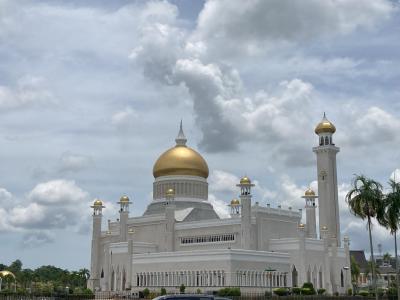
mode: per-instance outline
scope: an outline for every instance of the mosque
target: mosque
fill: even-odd
[[[315,288],[324,288],[329,293],[344,293],[350,286],[350,271],[349,240],[347,236],[341,241],[338,199],[336,156],[340,149],[332,142],[336,128],[325,116],[315,129],[318,139],[318,146],[312,148],[317,158],[318,197],[311,188],[298,197],[304,198],[306,214],[306,224],[301,223],[302,211],[265,206],[252,200],[252,181],[246,175],[238,183],[238,198],[230,202],[231,218],[220,218],[208,201],[208,165],[200,154],[186,145],[187,141],[181,125],[175,146],[163,153],[154,164],[153,199],[142,216],[129,217],[130,200],[126,195],[120,198],[119,218],[115,221],[109,221],[106,230],[101,229],[103,204],[100,199],[93,202],[93,226],[91,256],[91,275],[87,286],[94,291],[136,292],[145,289],[159,291],[163,287],[169,292],[177,292],[183,283],[187,292],[210,292],[226,287],[240,287],[242,293],[263,293],[270,288],[302,286],[303,282],[312,282]],[[317,212],[319,217],[318,229],[316,219]]]

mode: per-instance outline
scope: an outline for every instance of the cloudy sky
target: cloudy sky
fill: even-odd
[[[226,205],[237,193],[235,184],[240,176],[247,174],[257,183],[254,201],[275,206],[302,208],[305,203],[300,197],[309,184],[315,188],[316,164],[311,148],[318,143],[313,129],[321,119],[324,111],[337,128],[334,138],[341,151],[338,155],[338,174],[342,233],[350,235],[352,249],[367,249],[367,234],[364,223],[349,215],[344,199],[353,175],[362,173],[385,184],[396,169],[400,179],[400,3],[396,0],[321,0],[180,1],[20,0],[0,0],[0,227],[0,262],[9,263],[18,258],[28,267],[50,264],[72,269],[89,266],[91,218],[90,203],[97,197],[104,200],[106,206],[104,222],[118,217],[116,202],[125,193],[135,202],[130,214],[141,215],[151,198],[153,163],[162,152],[173,145],[181,117],[189,145],[201,152],[209,164],[210,199],[221,215],[226,214]],[[374,231],[375,244],[382,243],[383,251],[393,251],[392,237],[376,225]]]

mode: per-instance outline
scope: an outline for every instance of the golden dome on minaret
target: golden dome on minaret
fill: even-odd
[[[153,176],[156,178],[161,176],[176,175],[186,175],[197,176],[207,178],[209,174],[208,166],[206,162],[202,156],[197,152],[189,147],[186,146],[186,142],[187,140],[183,132],[182,127],[182,121],[181,123],[179,133],[176,139],[176,146],[168,150],[161,155],[157,160],[153,168]]]
[[[305,192],[304,196],[315,196],[315,193],[311,188],[310,186]]]
[[[333,133],[336,131],[336,127],[327,119],[325,113],[324,114],[322,121],[316,126],[315,131],[316,134],[327,133]]]

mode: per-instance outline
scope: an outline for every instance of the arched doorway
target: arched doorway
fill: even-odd
[[[298,273],[296,268],[293,264],[292,275],[292,285],[293,287],[297,287],[298,285]]]

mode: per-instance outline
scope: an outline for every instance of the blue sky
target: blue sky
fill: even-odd
[[[312,148],[318,142],[313,129],[325,113],[336,126],[335,143],[342,149],[338,156],[338,175],[343,234],[349,234],[353,249],[367,248],[365,225],[350,215],[343,201],[353,174],[364,174],[385,183],[399,169],[400,91],[400,30],[399,2],[382,0],[308,1],[153,1],[22,1],[0,0],[0,169],[2,176],[0,184],[0,262],[7,263],[19,258],[29,267],[52,264],[72,269],[89,266],[91,218],[90,203],[97,197],[103,199],[107,206],[104,220],[118,218],[116,202],[125,193],[133,200],[132,215],[141,215],[151,198],[153,164],[158,156],[173,144],[181,117],[189,145],[199,150],[208,162],[210,170],[210,200],[222,216],[225,212],[226,205],[237,193],[235,182],[245,173],[257,182],[254,201],[275,206],[302,208],[304,204],[301,195],[310,184],[315,188],[316,168]],[[384,251],[393,251],[392,239],[382,228],[374,227],[375,244],[382,243]]]

